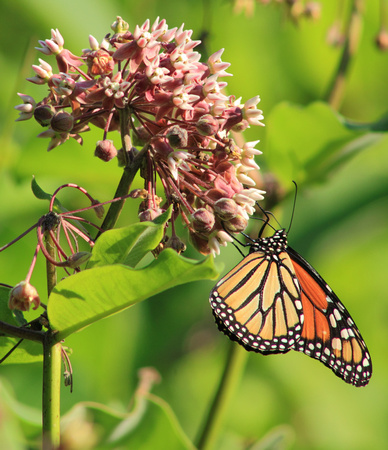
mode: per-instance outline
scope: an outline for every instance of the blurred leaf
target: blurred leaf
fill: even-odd
[[[48,306],[48,314],[50,322],[53,328],[59,331],[57,335],[58,342],[72,333],[98,320],[120,311],[152,296],[178,285],[199,280],[216,278],[219,274],[211,257],[201,262],[190,260],[179,255],[170,249],[166,249],[147,267],[137,270],[119,264],[99,267],[83,271],[67,278],[62,281],[55,287],[50,296]]]
[[[41,412],[36,409],[17,401],[12,391],[10,384],[5,379],[0,379],[0,412],[1,416],[0,425],[0,448],[10,450],[32,448],[27,445],[26,439],[31,439],[40,437],[41,431]]]
[[[28,363],[40,361],[42,360],[42,346],[40,343],[26,340],[23,340],[21,344],[2,362],[2,364],[23,363]],[[10,288],[0,286],[0,320],[15,326],[20,326],[8,306],[8,299]],[[19,338],[13,338],[6,336],[0,336],[0,359],[4,357],[9,352],[17,345],[20,340]]]
[[[93,249],[92,256],[88,264],[88,268],[120,263],[134,268],[144,256],[158,245],[162,238],[165,224],[171,215],[171,207],[170,209],[158,217],[158,225],[154,222],[143,222],[134,224],[127,227],[106,231],[99,237]]]
[[[80,444],[101,448],[142,448],[157,449],[162,447],[170,450],[181,450],[194,449],[194,447],[182,429],[172,409],[165,401],[149,392],[150,386],[145,386],[140,382],[139,386],[134,395],[132,410],[128,413],[119,412],[98,403],[87,402],[79,403],[62,418],[62,442],[66,442],[66,438],[74,439],[75,434],[83,436],[87,435],[88,440]],[[81,429],[89,431],[83,434]],[[153,371],[149,368],[142,370]]]
[[[348,122],[342,117],[336,113],[325,103],[316,102],[304,107],[283,102],[274,108],[268,122],[268,150],[266,154],[269,167],[279,178],[284,184],[294,180],[299,184],[319,182],[328,177],[334,170],[339,168],[358,153],[364,150],[381,138],[380,133],[365,133],[365,129],[350,127]]]
[[[281,425],[275,427],[268,432],[262,439],[251,447],[250,446],[250,450],[285,450],[290,448],[295,439],[295,433],[292,427],[288,425]]]
[[[12,289],[4,286],[0,286],[0,320],[16,326],[18,325],[17,321],[16,320],[8,306],[9,295],[11,290]]]
[[[184,433],[174,413],[169,404],[162,399],[149,393],[144,396],[144,399],[136,402],[137,413],[142,420],[138,423],[125,419],[115,431],[121,431],[121,436],[117,435],[113,432],[111,441],[116,444],[116,442],[130,446],[130,448],[160,448],[160,443],[163,443],[163,447],[173,450],[194,449],[194,445],[190,442],[188,438]]]
[[[374,122],[367,123],[363,123],[352,121],[343,116],[339,116],[340,119],[344,126],[351,130],[361,131],[376,132],[388,132],[388,112],[381,117],[381,118]]]

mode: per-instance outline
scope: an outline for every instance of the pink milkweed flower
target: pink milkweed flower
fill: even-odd
[[[15,109],[19,111],[19,117],[15,120],[18,121],[22,121],[27,120],[33,117],[36,105],[36,104],[35,100],[31,96],[19,93],[17,95],[22,99],[23,103],[14,107]]]
[[[29,81],[48,85],[48,94],[38,103],[21,96],[24,104],[16,106],[20,113],[19,121],[33,116],[45,130],[38,136],[50,138],[48,151],[72,138],[82,144],[81,134],[94,126],[103,129],[103,136],[98,142],[95,154],[103,160],[111,160],[116,154],[120,163],[130,166],[131,160],[122,148],[117,152],[107,134],[124,128],[122,120],[125,115],[125,131],[136,155],[136,146],[143,147],[143,162],[141,175],[144,179],[139,214],[140,220],[152,220],[173,204],[171,235],[164,240],[177,243],[174,222],[180,215],[196,248],[204,254],[217,253],[231,238],[225,231],[236,233],[244,230],[250,215],[254,212],[255,202],[261,200],[264,192],[256,187],[256,172],[259,168],[254,158],[262,153],[255,148],[258,141],[243,143],[234,136],[251,126],[262,125],[263,113],[257,107],[261,97],[256,96],[245,102],[226,92],[227,83],[220,78],[232,75],[226,72],[230,64],[221,60],[223,49],[214,53],[205,61],[201,63],[201,54],[195,50],[200,42],[192,39],[193,31],[184,29],[183,25],[169,29],[165,19],[157,18],[153,24],[147,20],[131,32],[128,23],[118,16],[111,26],[114,35],[105,34],[100,42],[89,34],[89,49],[83,49],[78,57],[64,47],[65,43],[58,30],[52,30],[51,39],[40,42],[43,54],[55,54],[57,71],[44,61],[33,67],[36,76]],[[164,199],[155,194],[164,190]]]

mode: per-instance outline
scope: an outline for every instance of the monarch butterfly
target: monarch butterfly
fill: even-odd
[[[320,361],[346,382],[356,386],[367,385],[372,373],[371,358],[360,332],[346,309],[337,296],[312,266],[300,255],[287,244],[287,232],[283,229],[278,230],[270,237],[264,238],[260,237],[269,220],[267,215],[267,220],[264,224],[258,238],[247,244],[250,248],[249,254],[233,269],[216,284],[210,295],[210,303],[219,329],[247,350],[266,354],[286,353],[290,350],[296,350]]]

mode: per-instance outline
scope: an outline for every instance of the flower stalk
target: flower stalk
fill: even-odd
[[[60,392],[61,370],[61,362],[62,344],[55,341],[53,332],[50,328],[46,333],[43,343],[43,375],[42,398],[42,412],[43,446],[44,450],[58,449],[60,445]],[[46,259],[46,267],[48,298],[57,281],[57,273],[56,266]],[[55,247],[50,232],[52,230],[45,230],[45,246],[52,259],[55,259]]]
[[[221,379],[218,388],[211,405],[209,411],[204,427],[198,440],[197,447],[200,450],[209,450],[214,448],[222,426],[223,420],[230,403],[230,401],[237,387],[246,363],[248,356],[248,352],[237,344],[233,342],[230,342],[227,359]]]
[[[342,55],[337,69],[329,86],[327,93],[325,97],[327,101],[335,110],[339,110],[342,103],[345,92],[346,80],[352,60],[357,52],[361,36],[362,28],[362,0],[353,0],[350,13]]]

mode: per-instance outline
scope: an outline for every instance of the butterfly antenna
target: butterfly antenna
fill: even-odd
[[[294,180],[292,181],[295,186],[294,202],[293,205],[290,222],[287,233],[288,234],[291,228],[294,216],[296,204],[297,194],[297,184]]]
[[[271,212],[264,210],[256,201],[256,203],[258,207],[264,215],[265,217],[265,219],[260,219],[263,220],[263,224],[260,230],[259,234],[259,238],[261,237],[263,233],[266,226],[268,225],[272,227],[273,228],[269,223],[270,221],[270,216],[274,217],[275,220],[277,221]]]

